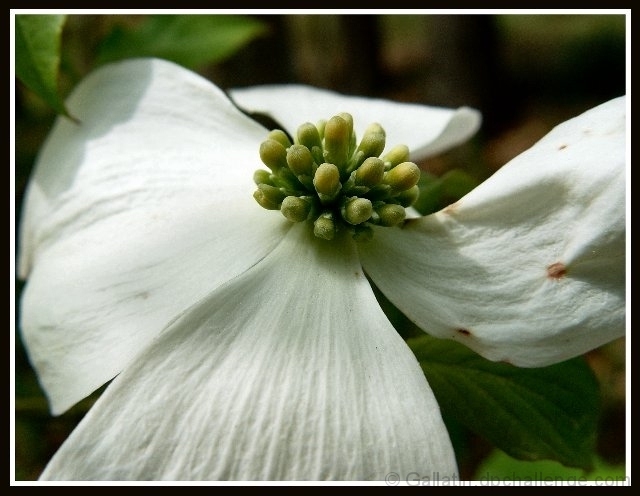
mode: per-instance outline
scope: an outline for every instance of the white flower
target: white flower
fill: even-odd
[[[578,355],[624,334],[625,164],[625,98],[615,99],[561,125],[458,202],[435,214],[408,221],[403,227],[377,228],[370,243],[339,234],[331,243],[314,237],[306,222],[292,223],[276,212],[265,211],[252,199],[258,148],[268,131],[241,113],[220,90],[202,78],[169,62],[137,59],[101,68],[81,83],[67,103],[80,125],[60,118],[43,149],[29,187],[21,236],[21,275],[29,278],[23,295],[22,328],[28,351],[56,415],[118,375],[50,462],[41,478],[74,480],[381,479],[388,473],[437,473],[448,478],[457,472],[453,450],[436,402],[415,357],[384,316],[364,275],[368,275],[392,302],[423,329],[436,336],[457,339],[488,358],[526,366],[548,365]],[[408,144],[414,160],[453,146],[474,133],[480,121],[476,112],[465,108],[455,111],[343,96],[306,87],[255,87],[232,93],[242,107],[268,112],[292,133],[298,125],[346,111],[353,115],[358,137],[369,123],[380,122],[387,130],[387,144]]]

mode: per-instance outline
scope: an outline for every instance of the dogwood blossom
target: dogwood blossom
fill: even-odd
[[[27,279],[22,305],[22,331],[29,355],[56,415],[117,376],[46,467],[41,479],[82,480],[382,480],[387,473],[435,472],[444,477],[457,477],[454,452],[434,397],[416,359],[382,312],[365,274],[412,320],[434,336],[459,340],[484,356],[522,366],[548,365],[583,353],[624,334],[624,224],[625,98],[615,99],[563,124],[456,203],[433,215],[408,219],[394,227],[371,226],[372,240],[358,242],[347,229],[338,230],[331,242],[316,236],[308,222],[291,222],[282,215],[262,209],[253,198],[259,147],[269,132],[239,110],[223,92],[198,75],[162,60],[138,59],[105,66],[86,78],[67,101],[79,124],[60,117],[43,148],[29,186],[21,232],[20,274]],[[384,125],[387,144],[407,144],[413,161],[457,145],[477,130],[480,116],[470,108],[451,110],[347,96],[302,86],[269,86],[236,90],[230,95],[241,108],[270,113],[293,137],[298,125],[348,112],[359,137],[373,121]]]

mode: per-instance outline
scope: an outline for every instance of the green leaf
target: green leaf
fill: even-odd
[[[474,480],[493,482],[527,481],[550,482],[561,482],[565,483],[589,481],[600,481],[606,486],[617,486],[628,485],[629,480],[626,474],[624,465],[609,465],[597,456],[593,471],[585,472],[580,469],[566,467],[555,461],[546,460],[531,462],[514,459],[500,450],[494,450],[482,463],[476,471]]]
[[[413,207],[417,209],[422,215],[427,215],[438,211],[455,202],[478,185],[478,181],[466,172],[460,169],[453,169],[439,177],[425,171],[421,171],[421,177],[418,183],[420,191],[420,195]]]
[[[144,18],[140,24],[134,28],[117,27],[105,39],[99,48],[97,62],[102,63],[132,57],[156,57],[166,59],[192,69],[196,69],[206,64],[221,62],[232,55],[243,46],[250,41],[266,32],[266,25],[250,17],[231,15],[154,15]]]
[[[478,181],[466,172],[460,169],[453,169],[442,175],[440,179],[442,184],[442,196],[441,201],[446,204],[442,206],[442,208],[460,199],[478,185]]]
[[[488,361],[458,342],[438,339],[426,335],[406,340],[419,361],[445,415],[449,415],[515,458],[526,460],[551,459],[568,466],[590,470],[595,447],[600,400],[597,380],[586,362],[581,357],[548,367],[532,369],[520,368],[508,364]]]
[[[58,91],[58,80],[60,61],[60,49],[62,29],[66,19],[66,15],[44,15],[22,14],[15,16],[15,67],[16,75],[22,83],[38,95],[59,113],[68,115]]]
[[[413,205],[414,208],[423,215],[427,215],[440,210],[442,191],[442,182],[440,178],[428,172],[421,170],[421,176],[418,182],[418,186],[420,191],[419,197]]]

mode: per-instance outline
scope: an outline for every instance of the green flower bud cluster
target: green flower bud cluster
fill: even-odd
[[[420,177],[420,171],[416,164],[408,161],[409,149],[404,145],[395,146],[385,155],[381,156],[386,144],[385,130],[378,124],[372,124],[367,128],[361,141],[357,144],[352,115],[341,113],[317,124],[305,123],[299,127],[293,141],[281,130],[271,131],[259,150],[260,158],[270,171],[259,169],[253,174],[257,188],[253,197],[264,209],[279,210],[291,222],[309,222],[316,236],[328,240],[333,239],[339,230],[348,229],[357,240],[371,239],[373,225],[388,227],[396,226],[405,220],[405,208],[416,202],[419,192],[417,184]]]

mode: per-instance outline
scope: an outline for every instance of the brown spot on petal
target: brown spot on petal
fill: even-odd
[[[456,212],[460,206],[461,202],[462,201],[456,201],[443,209],[443,213],[448,214],[452,214]]]
[[[567,268],[562,262],[557,262],[552,264],[547,267],[547,273],[549,278],[557,280],[565,276],[567,272]]]
[[[562,150],[566,148],[567,148],[568,145],[564,144],[560,145],[558,148],[558,150]]]
[[[470,331],[466,329],[460,328],[461,329],[457,329],[457,332],[465,336],[470,336],[471,334],[471,332]]]

